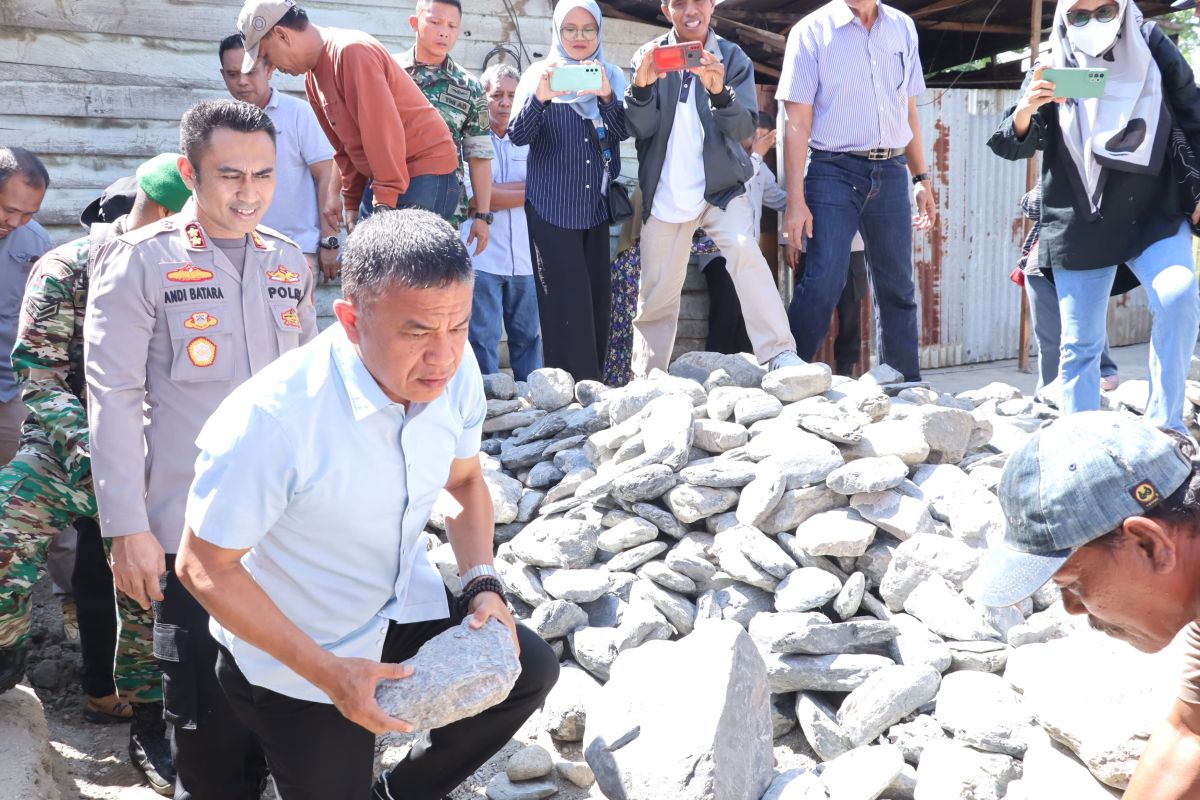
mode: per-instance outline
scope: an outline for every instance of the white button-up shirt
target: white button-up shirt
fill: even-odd
[[[913,135],[908,119],[909,100],[925,90],[915,25],[909,16],[879,1],[877,18],[868,32],[844,0],[833,0],[800,20],[788,34],[776,99],[814,106],[810,144],[813,149],[838,152],[907,147]]]
[[[531,276],[533,272],[526,215],[523,205],[494,212],[494,222],[489,226],[488,245],[480,255],[471,255],[475,270],[501,276]],[[526,178],[529,153],[529,145],[514,145],[507,136],[498,136],[492,131],[491,138],[494,154],[492,160],[492,178],[494,183],[524,182]],[[461,233],[464,243],[469,234],[473,220],[468,219],[461,226]],[[469,173],[465,173],[466,193],[472,198],[474,194],[470,181]],[[468,248],[473,254],[474,246]]]
[[[444,393],[433,403],[402,406],[389,400],[366,368],[340,326],[335,324],[311,343],[284,356],[234,391],[209,419],[196,442],[201,450],[187,504],[186,521],[198,537],[226,549],[249,549],[241,563],[283,614],[320,646],[338,656],[380,659],[389,621],[413,622],[444,617],[449,614],[443,581],[428,559],[420,536],[454,460],[478,455],[486,404],[480,373],[470,347]],[[251,683],[301,700],[331,702],[323,692],[269,655],[232,634],[213,619],[210,628]]]
[[[272,201],[262,220],[263,224],[284,234],[297,243],[303,252],[310,254],[317,252],[320,235],[318,188],[311,171],[312,165],[333,159],[333,149],[320,127],[312,108],[304,101],[272,89],[270,98],[264,110],[276,127],[276,186]]]

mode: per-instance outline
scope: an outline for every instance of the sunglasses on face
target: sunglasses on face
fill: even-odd
[[[1075,10],[1067,12],[1066,17],[1068,23],[1074,27],[1084,27],[1093,19],[1101,23],[1108,23],[1116,19],[1119,13],[1119,6],[1115,4],[1108,4],[1093,10]]]

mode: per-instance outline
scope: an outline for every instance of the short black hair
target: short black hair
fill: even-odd
[[[270,118],[255,105],[237,100],[210,100],[196,103],[184,113],[180,126],[180,149],[194,168],[198,169],[201,157],[208,145],[214,130],[224,128],[243,133],[267,132],[274,144],[276,137],[276,130]]]
[[[49,188],[50,182],[49,173],[41,160],[33,153],[25,148],[14,146],[0,146],[0,189],[4,186],[11,177],[18,174],[31,187],[45,189]]]
[[[455,284],[473,282],[474,272],[470,257],[457,229],[432,212],[417,208],[382,209],[356,225],[341,250],[341,278],[343,292],[347,298],[360,303],[372,301],[394,286],[417,289],[442,288]]]
[[[414,13],[419,12],[422,8],[430,6],[436,3],[453,6],[457,9],[461,17],[463,13],[462,6],[460,0],[417,0],[414,7]]]
[[[223,66],[223,57],[227,51],[237,49],[245,49],[244,38],[241,33],[234,33],[224,38],[219,45],[219,58]]]
[[[776,130],[776,118],[772,115],[764,111],[756,111],[756,128],[771,130]]]
[[[292,6],[276,24],[277,25],[291,30],[300,31],[306,30],[309,25],[309,21],[306,11],[298,6]]]

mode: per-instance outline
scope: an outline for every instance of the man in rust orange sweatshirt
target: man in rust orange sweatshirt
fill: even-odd
[[[381,43],[364,32],[316,26],[293,0],[247,0],[239,15],[238,28],[245,41],[244,71],[251,69],[260,57],[287,75],[304,75],[307,96],[320,124],[335,148],[335,160],[342,176],[342,195],[348,229],[358,220],[362,198],[370,182],[373,207],[420,206],[449,219],[455,212],[461,188],[456,174],[458,159],[452,136],[438,112]]]

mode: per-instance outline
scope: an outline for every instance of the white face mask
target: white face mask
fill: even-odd
[[[1121,28],[1122,17],[1119,16],[1110,22],[1102,23],[1094,19],[1082,27],[1068,26],[1068,38],[1073,49],[1092,57],[1097,57],[1108,51],[1115,43]]]

